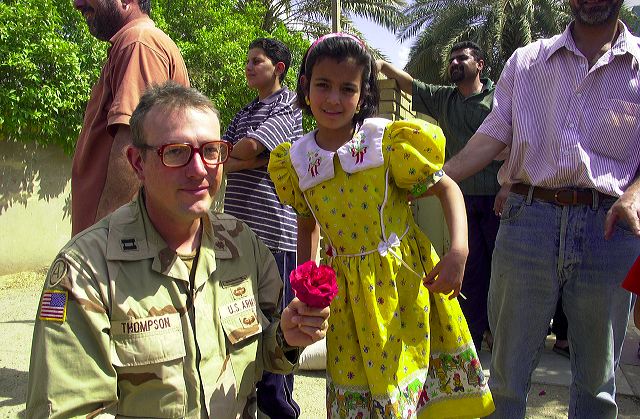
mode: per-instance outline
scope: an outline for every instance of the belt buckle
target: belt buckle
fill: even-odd
[[[574,189],[563,188],[556,191],[555,190],[554,197],[554,202],[559,205],[576,205],[578,202],[578,191]],[[564,201],[560,199],[560,194],[564,193],[565,192],[570,192],[571,194],[571,200],[569,201]]]

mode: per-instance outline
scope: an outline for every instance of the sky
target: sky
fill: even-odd
[[[384,28],[361,18],[355,17],[354,22],[366,38],[369,44],[383,52],[392,64],[403,68],[407,61],[410,47],[413,44],[411,40],[401,43],[396,39],[395,35]]]
[[[403,68],[407,61],[410,48],[414,40],[409,40],[402,43],[398,42],[394,34],[379,26],[366,20],[356,17],[354,20],[357,25],[368,41],[372,46],[379,49],[388,57],[390,62],[398,67]],[[640,5],[640,0],[625,0],[625,4],[628,6]]]

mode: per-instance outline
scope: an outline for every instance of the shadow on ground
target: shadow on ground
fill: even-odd
[[[0,399],[0,407],[16,406],[24,403],[26,395],[24,393],[26,387],[25,384],[28,379],[28,373],[25,371],[21,371],[9,368],[2,367],[0,370],[0,381],[7,384],[0,387]]]

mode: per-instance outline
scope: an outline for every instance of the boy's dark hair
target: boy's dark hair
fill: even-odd
[[[476,61],[480,61],[480,60],[484,61],[484,53],[478,44],[472,41],[463,41],[457,43],[453,45],[450,51],[450,54],[456,51],[466,49],[470,49],[472,54]]]
[[[141,10],[143,12],[148,15],[150,14],[151,2],[151,0],[139,0],[138,3],[139,7]]]
[[[156,107],[160,107],[168,113],[174,111],[184,111],[188,109],[195,109],[213,112],[217,117],[220,114],[213,104],[205,95],[193,88],[189,88],[170,80],[160,85],[153,85],[148,88],[142,96],[129,121],[132,135],[132,143],[135,147],[144,148],[147,144],[144,137],[144,122],[149,112]]]
[[[291,63],[291,54],[287,46],[279,40],[271,38],[258,38],[250,43],[249,49],[259,48],[263,50],[266,56],[271,60],[274,65],[279,62],[283,62],[285,66],[283,73],[279,77],[280,84],[284,80]]]
[[[311,80],[313,67],[320,59],[329,58],[333,59],[340,63],[346,59],[350,58],[363,67],[360,97],[360,111],[354,115],[353,121],[354,125],[360,124],[367,118],[374,116],[377,112],[379,97],[379,91],[377,81],[377,69],[375,61],[366,47],[350,37],[337,37],[326,38],[308,50],[303,57],[298,77],[297,90],[297,104],[306,114],[312,114],[310,108],[305,99],[308,94],[309,84]],[[306,78],[306,84],[301,82],[302,76]]]

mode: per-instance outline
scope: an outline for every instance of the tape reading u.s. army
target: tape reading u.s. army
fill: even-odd
[[[180,317],[178,313],[173,313],[164,315],[137,319],[130,319],[123,321],[112,321],[112,335],[130,335],[160,331],[171,329],[181,329]]]
[[[255,297],[252,295],[242,299],[234,301],[220,308],[220,316],[223,320],[237,315],[242,312],[246,310],[250,310],[255,311],[256,304]]]
[[[219,312],[220,318],[224,329],[230,342],[234,344],[244,340],[261,332],[262,328],[258,318],[258,310],[254,294],[231,302],[220,307]]]

